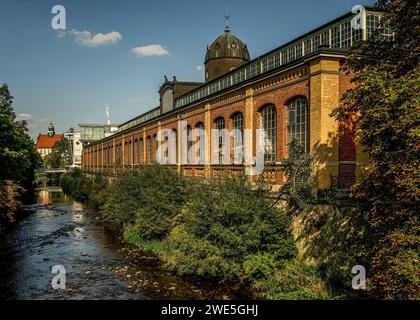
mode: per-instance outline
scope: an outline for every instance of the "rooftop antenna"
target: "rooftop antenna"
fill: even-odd
[[[229,25],[229,21],[230,17],[229,14],[229,10],[228,6],[226,6],[226,10],[225,21],[226,22],[225,27],[225,32],[229,32],[230,30]]]
[[[109,125],[111,124],[110,119],[110,106],[106,104],[106,108],[107,124]]]

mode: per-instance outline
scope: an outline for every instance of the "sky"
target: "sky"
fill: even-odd
[[[122,123],[159,105],[158,89],[164,80],[164,75],[186,81],[204,81],[203,65],[206,49],[224,30],[226,7],[229,11],[231,32],[247,44],[253,59],[349,11],[356,4],[372,5],[375,0],[296,0],[292,1],[276,0],[180,0],[176,1],[162,0],[36,0],[0,0],[0,84],[7,83],[14,98],[14,107],[19,119],[28,119],[31,137],[35,138],[41,132],[46,132],[49,121],[54,123],[56,132],[63,133],[73,126],[77,131],[79,123],[106,123],[106,105],[110,106],[112,123]],[[55,15],[51,12],[54,5],[62,5],[66,12],[66,30],[54,30],[51,23]]]

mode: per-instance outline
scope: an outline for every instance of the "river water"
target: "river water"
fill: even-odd
[[[46,189],[38,192],[38,204],[25,207],[22,219],[10,230],[0,238],[0,299],[124,299],[232,299],[250,297],[240,287],[217,283],[210,280],[181,277],[164,270],[156,258],[121,242],[120,238],[107,229],[96,212],[69,198],[59,189]],[[56,274],[52,273],[52,268],[59,264],[65,268],[65,289],[53,289],[52,281]]]

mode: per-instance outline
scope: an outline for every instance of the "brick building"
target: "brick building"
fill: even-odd
[[[114,173],[118,169],[129,171],[154,162],[167,151],[161,146],[169,141],[161,138],[160,131],[174,132],[175,140],[169,140],[176,151],[174,167],[183,175],[200,178],[228,172],[239,172],[253,166],[253,161],[234,162],[226,158],[224,152],[229,149],[236,138],[222,134],[204,144],[205,136],[189,134],[197,128],[208,137],[212,137],[212,130],[218,132],[235,129],[250,132],[244,140],[248,148],[242,147],[246,156],[257,156],[259,130],[264,152],[264,178],[278,184],[282,183],[282,162],[288,155],[288,142],[295,138],[313,159],[317,189],[348,187],[362,174],[367,159],[361,148],[354,141],[353,127],[341,124],[331,116],[331,112],[340,105],[343,93],[351,87],[351,77],[342,71],[343,64],[355,43],[366,39],[379,25],[381,14],[370,8],[365,8],[359,12],[346,14],[251,61],[246,44],[231,34],[229,27],[207,49],[205,63],[205,78],[203,84],[166,79],[160,90],[160,105],[141,115],[119,126],[118,133],[95,142],[83,149],[83,170],[90,172]],[[219,164],[209,160],[215,152],[219,154]],[[189,161],[190,148],[200,161]]]

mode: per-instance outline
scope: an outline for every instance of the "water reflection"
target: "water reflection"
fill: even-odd
[[[53,204],[64,203],[68,201],[69,201],[69,197],[62,192],[61,188],[57,187],[49,187],[51,188],[47,188],[41,189],[36,191],[37,201],[38,204],[46,205]]]
[[[83,211],[84,209],[84,208],[83,204],[79,202],[73,201],[72,206],[72,210],[75,211]]]
[[[216,299],[224,298],[228,290],[220,287],[217,283],[205,284],[195,280],[191,281],[162,270],[158,261],[153,257],[133,248],[126,248],[118,238],[104,226],[95,211],[88,209],[63,194],[60,189],[38,190],[38,204],[30,207],[31,213],[0,240],[0,299],[201,299],[207,298]],[[53,290],[51,286],[52,275],[51,270],[54,265],[63,265],[67,271],[66,290]]]

